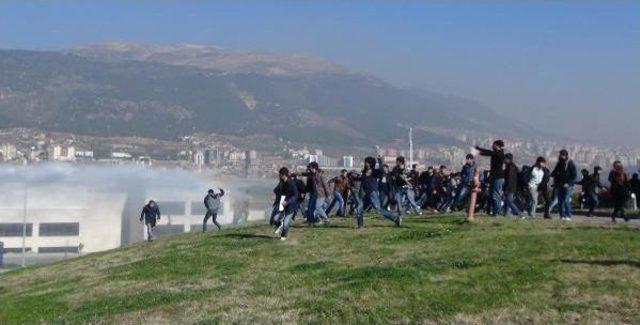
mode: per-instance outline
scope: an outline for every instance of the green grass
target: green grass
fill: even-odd
[[[0,324],[43,323],[367,323],[640,323],[640,230],[622,225],[591,225],[583,222],[529,221],[484,218],[472,224],[465,223],[461,216],[410,217],[399,230],[381,219],[368,219],[366,229],[355,231],[352,219],[337,219],[328,227],[308,228],[296,225],[287,243],[274,240],[269,227],[253,227],[200,234],[185,234],[151,244],[142,244],[49,265],[13,270],[0,276]]]

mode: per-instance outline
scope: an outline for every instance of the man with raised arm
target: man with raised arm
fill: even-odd
[[[207,212],[204,217],[203,224],[203,232],[206,232],[208,219],[211,218],[215,226],[221,231],[221,225],[217,221],[218,212],[221,205],[221,199],[225,194],[224,190],[219,187],[220,193],[215,193],[214,189],[209,189],[208,193],[204,199],[204,204]]]
[[[475,148],[479,151],[480,155],[490,157],[490,163],[489,182],[490,186],[489,190],[491,195],[491,214],[495,216],[501,215],[500,214],[502,207],[503,186],[505,181],[504,164],[505,156],[504,149],[505,145],[502,140],[497,140],[493,142],[492,149],[487,149],[476,146]]]

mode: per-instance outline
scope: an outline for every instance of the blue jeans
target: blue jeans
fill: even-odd
[[[283,213],[279,213],[274,217],[275,227],[277,228],[281,225],[283,225],[283,229],[281,233],[281,237],[288,237],[289,230],[291,226],[293,217],[293,213],[290,213],[286,215]]]
[[[591,215],[594,211],[596,207],[597,208],[599,204],[599,198],[597,194],[598,193],[587,193],[586,196],[586,201],[589,208],[589,212]]]
[[[313,214],[314,222],[319,218],[326,222],[327,220],[328,222],[328,217],[325,211],[326,207],[326,203],[325,198],[320,198],[315,200],[315,209],[312,214]]]
[[[453,204],[455,200],[455,197],[453,193],[445,193],[442,197],[437,209],[441,211],[447,211]]]
[[[403,206],[404,198],[406,197],[409,207],[415,211],[415,213],[420,213],[420,207],[416,204],[415,199],[415,193],[413,189],[407,187],[404,187],[396,189],[395,194],[396,204],[399,215],[402,216],[404,212]]]
[[[503,178],[499,178],[493,180],[491,184],[492,202],[492,213],[496,216],[500,214],[502,209],[502,200],[503,188],[505,180]]]
[[[316,206],[316,196],[312,194],[310,194],[309,198],[305,215],[306,216],[306,220],[308,224],[311,224],[315,222],[315,218],[314,214]]]
[[[369,204],[373,207],[380,216],[391,221],[395,221],[395,220],[390,212],[381,208],[380,201],[379,192],[373,191],[367,195],[366,199]],[[364,222],[363,215],[364,213],[363,208],[364,204],[360,204],[359,209],[357,213],[358,221],[358,226],[360,227],[364,226]]]
[[[364,211],[364,203],[362,198],[360,195],[360,193],[356,193],[352,192],[351,197],[352,201],[355,205],[355,214],[357,222],[357,224],[359,228],[364,226],[364,221],[363,217]]]
[[[275,220],[277,216],[279,213],[279,204],[274,204],[272,208],[271,214],[270,217],[270,225],[274,225],[275,224]]]
[[[466,203],[467,198],[469,195],[471,191],[471,189],[470,185],[461,185],[456,201],[456,204],[455,204],[458,209],[462,209]]]
[[[520,215],[521,211],[520,210],[515,203],[515,193],[506,193],[505,196],[505,204],[504,215],[507,216],[510,211],[512,215],[516,216]]]
[[[571,201],[571,196],[573,192],[573,186],[566,187],[562,186],[557,188],[557,195],[559,207],[559,212],[561,217],[565,217],[570,218],[572,214]]]
[[[390,192],[388,189],[381,189],[379,193],[380,198],[381,206],[385,209],[390,205],[392,200]]]
[[[336,204],[337,202],[338,206],[338,210],[337,213],[344,216],[345,214],[345,202],[342,196],[338,191],[334,191],[333,194],[333,199],[330,204],[326,211],[327,216],[328,215],[332,212],[331,211]]]

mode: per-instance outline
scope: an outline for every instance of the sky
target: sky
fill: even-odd
[[[478,100],[502,114],[528,123],[540,129],[589,141],[631,144],[640,142],[640,1],[546,1],[409,1],[287,1],[174,1],[0,1],[0,48],[51,50],[62,49],[109,41],[124,41],[163,44],[199,44],[255,52],[291,52],[308,54],[329,60],[351,69],[376,76],[398,86],[424,89]]]

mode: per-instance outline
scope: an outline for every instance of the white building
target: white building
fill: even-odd
[[[204,151],[200,150],[197,150],[193,155],[193,162],[195,166],[202,167],[205,165],[205,155]]]
[[[4,144],[0,145],[0,153],[2,156],[4,160],[12,160],[16,158],[17,154],[17,149],[14,145],[10,144],[6,143],[8,144]]]
[[[48,159],[54,161],[74,161],[76,157],[75,147],[71,146],[67,147],[64,147],[60,145],[55,145],[50,147],[48,151]]]
[[[224,226],[238,226],[250,223],[264,223],[268,218],[272,199],[268,194],[263,196],[254,194],[257,188],[260,193],[271,193],[272,182],[236,179],[230,181],[210,178],[193,178],[185,171],[155,170],[150,168],[130,167],[109,167],[54,165],[43,164],[21,168],[7,167],[0,182],[0,239],[4,244],[6,256],[14,261],[19,260],[23,245],[23,229],[26,230],[25,243],[27,263],[64,258],[61,253],[91,253],[121,247],[144,240],[145,230],[139,219],[142,207],[150,200],[155,200],[160,208],[162,217],[155,230],[158,237],[179,233],[202,230],[202,221],[205,214],[203,200],[208,188],[223,187],[227,193],[223,198],[218,221]],[[210,231],[216,228],[210,223]]]
[[[353,168],[354,164],[354,160],[353,156],[343,156],[342,159],[342,167],[349,169]]]
[[[23,217],[26,222],[25,249],[32,256],[42,256],[42,254],[81,253],[97,252],[125,246],[145,239],[144,225],[139,221],[141,209],[149,200],[157,201],[162,216],[154,232],[159,237],[193,231],[202,231],[202,223],[205,212],[203,201],[206,189],[181,190],[175,187],[149,186],[141,185],[115,190],[97,190],[73,185],[49,184],[31,185],[26,189],[24,183],[0,183],[0,233],[0,241],[4,242],[5,253],[22,253]],[[243,201],[238,201],[232,192],[224,196],[218,218],[218,222],[223,225],[243,225],[249,223],[261,223],[267,220],[270,201],[250,201],[246,195],[238,195]],[[215,226],[210,221],[209,230],[214,230]]]
[[[116,159],[131,159],[132,157],[132,155],[128,153],[124,152],[112,152],[111,154],[111,158]]]
[[[82,247],[82,252],[95,252],[120,247],[122,243],[122,221],[125,202],[127,197],[125,193],[98,193],[89,191],[85,188],[50,186],[45,185],[26,188],[24,184],[1,184],[0,189],[3,194],[0,198],[0,241],[4,242],[6,252],[22,252],[23,217],[26,221],[26,232],[25,247],[28,252],[39,253],[53,253],[76,252]]]

